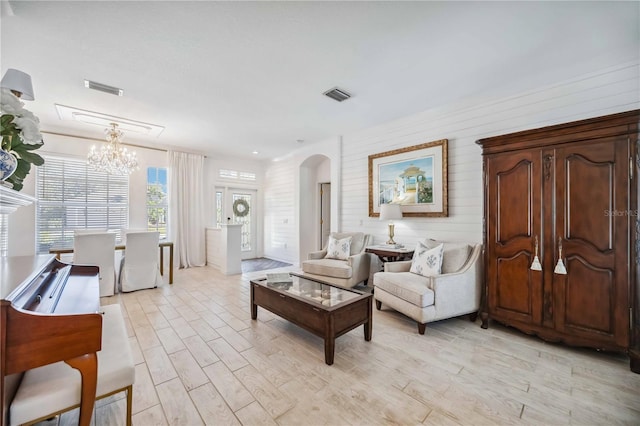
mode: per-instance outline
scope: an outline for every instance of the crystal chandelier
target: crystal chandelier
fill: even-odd
[[[131,174],[133,171],[138,169],[138,163],[135,152],[129,152],[126,147],[122,146],[120,140],[123,136],[123,132],[119,130],[116,123],[110,123],[111,129],[105,129],[107,143],[99,151],[93,145],[88,155],[87,164],[94,169],[98,171],[103,171],[109,174],[118,175]]]

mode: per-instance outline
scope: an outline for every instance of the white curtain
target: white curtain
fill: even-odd
[[[171,185],[169,209],[170,231],[170,239],[174,242],[175,256],[178,268],[187,268],[195,266],[203,266],[206,260],[205,249],[204,202],[203,181],[204,156],[181,152],[169,151],[168,156],[171,169]]]

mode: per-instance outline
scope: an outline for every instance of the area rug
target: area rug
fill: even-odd
[[[242,272],[244,273],[253,272],[272,269],[284,267],[291,266],[291,264],[270,259],[266,258],[257,258],[253,259],[243,260],[241,264]]]

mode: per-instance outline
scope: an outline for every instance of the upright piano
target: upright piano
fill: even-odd
[[[97,353],[101,348],[102,318],[99,312],[99,271],[97,266],[70,265],[59,261],[52,255],[0,257],[0,399],[2,406],[0,426],[8,425],[8,409],[24,371],[55,362],[63,361],[80,372],[82,383],[80,414],[80,425],[89,425],[95,401],[97,374]]]

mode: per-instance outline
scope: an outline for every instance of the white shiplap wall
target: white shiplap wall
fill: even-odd
[[[307,214],[300,220],[300,204],[317,203],[317,184],[321,181],[326,182],[326,173],[330,175],[332,185],[331,204],[331,230],[339,230],[339,205],[338,193],[334,193],[333,186],[340,188],[340,155],[341,141],[339,136],[298,149],[285,158],[278,159],[270,164],[265,172],[264,193],[265,212],[264,219],[264,256],[298,265],[300,256],[300,239],[306,238],[304,246],[314,246],[308,240],[315,237],[313,233],[318,231],[316,216],[310,218]],[[314,166],[315,174],[310,169],[310,161],[313,157],[317,160],[311,162]],[[307,187],[301,189],[301,181],[306,182]],[[301,173],[301,167],[305,169]],[[327,160],[329,164],[327,171]]]
[[[492,100],[470,98],[462,101],[342,136],[340,185],[332,184],[332,191],[338,191],[340,209],[338,230],[362,231],[373,235],[375,243],[386,242],[387,227],[376,218],[368,218],[368,155],[440,139],[449,139],[448,162],[449,218],[406,218],[396,224],[395,240],[410,245],[426,237],[455,241],[481,242],[483,210],[481,149],[474,142],[481,138],[636,109],[640,108],[640,74],[638,61],[619,65],[570,80],[505,98]],[[297,206],[295,192],[296,160],[292,159],[272,164],[266,174],[265,194],[267,218],[265,228],[265,255],[272,253],[284,239],[290,246],[294,243]],[[297,263],[296,251],[291,249],[288,253],[277,251],[278,257]],[[288,224],[281,223],[287,218]]]
[[[264,242],[264,252],[266,257],[287,262],[297,262],[298,245],[296,213],[298,209],[295,203],[296,199],[296,179],[297,174],[295,160],[293,158],[273,163],[265,173],[264,197]]]

